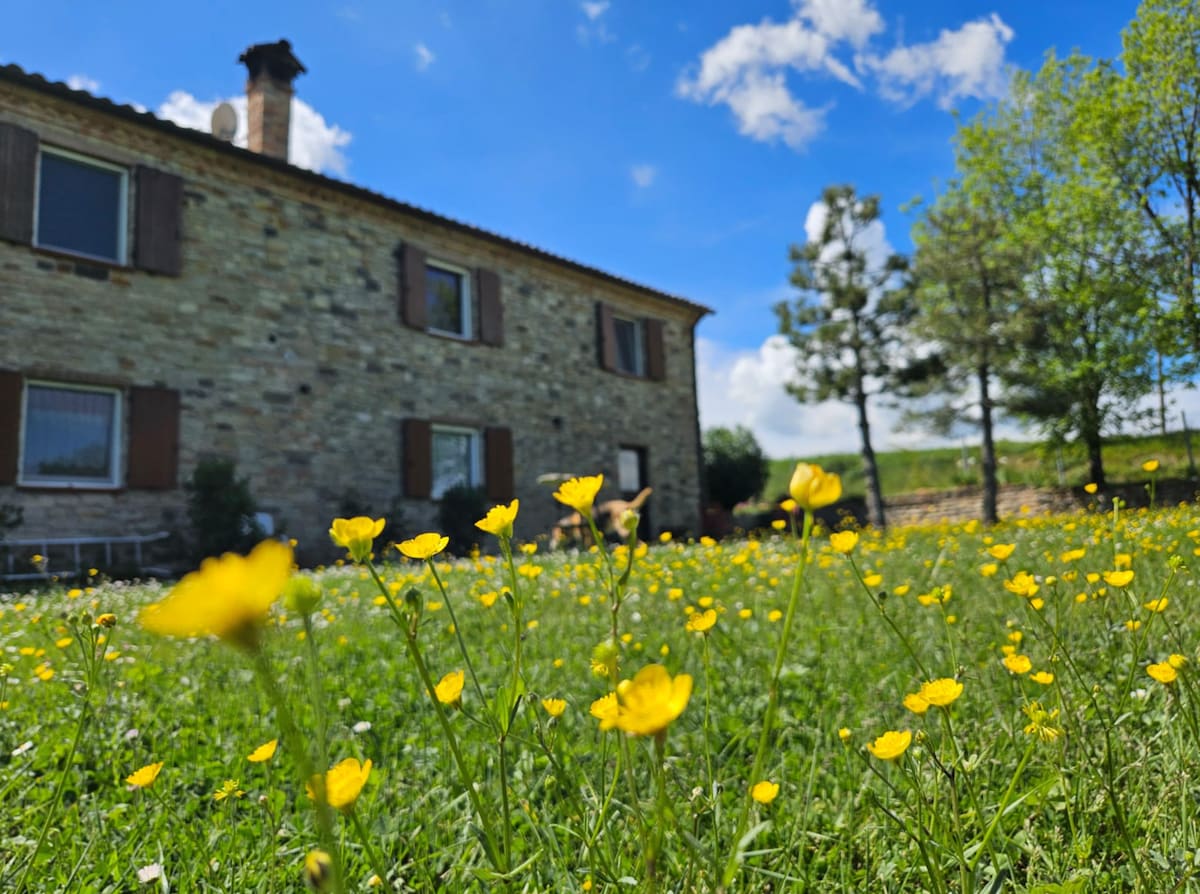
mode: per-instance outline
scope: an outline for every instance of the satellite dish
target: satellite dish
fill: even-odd
[[[214,109],[211,119],[211,126],[212,134],[218,139],[225,141],[232,141],[237,129],[237,113],[229,102],[222,102]]]

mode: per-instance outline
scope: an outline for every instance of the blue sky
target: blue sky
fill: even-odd
[[[772,304],[789,295],[787,247],[806,238],[806,224],[825,184],[849,182],[884,199],[880,245],[906,251],[911,220],[899,207],[952,175],[953,110],[968,117],[1003,92],[1012,67],[1036,68],[1049,48],[1113,57],[1120,52],[1120,32],[1137,11],[1134,1],[754,0],[691,3],[637,0],[347,0],[183,5],[116,1],[92,4],[52,1],[6,8],[0,60],[204,128],[213,103],[242,95],[246,73],[236,58],[248,45],[287,37],[309,72],[297,79],[293,161],[707,305],[716,311],[697,330],[702,424],[748,424],[772,455],[810,454],[858,446],[852,416],[841,406],[800,407],[781,390],[794,358],[776,339]],[[876,419],[877,448],[928,443],[919,433],[893,433],[886,409]]]

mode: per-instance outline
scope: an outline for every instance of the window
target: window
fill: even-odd
[[[482,485],[481,437],[479,432],[472,429],[444,426],[433,426],[431,434],[431,462],[432,470],[431,497],[438,500],[452,487],[457,485],[478,486]]]
[[[645,479],[644,469],[645,463],[645,449],[638,447],[620,447],[618,461],[618,484],[623,496],[628,499],[635,495],[644,487]]]
[[[615,338],[616,356],[616,367],[618,371],[637,376],[645,376],[644,330],[642,321],[614,317],[613,321]]]
[[[20,484],[56,487],[116,487],[119,483],[121,396],[117,389],[28,381],[24,391],[22,436],[20,446]]]
[[[69,152],[43,147],[39,155],[35,245],[122,264],[126,261],[126,228],[128,172],[123,168],[103,163]]]
[[[472,338],[474,329],[471,297],[469,285],[470,277],[467,271],[447,265],[429,263],[425,267],[425,287],[428,327],[431,331],[468,339]]]

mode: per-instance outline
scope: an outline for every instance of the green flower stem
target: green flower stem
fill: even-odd
[[[500,546],[510,578],[512,599],[511,603],[514,622],[514,644],[511,693],[515,699],[522,676],[523,602],[518,585],[518,577],[509,538],[499,537]]]
[[[1009,784],[996,809],[994,814],[985,831],[974,860],[970,861],[969,868],[973,873],[976,869],[980,860],[988,848],[990,840],[999,825],[1001,819],[1010,803],[1021,774],[1033,753],[1036,742],[1031,741],[1026,748],[1019,763],[1010,780]]]
[[[752,798],[750,791],[753,785],[760,780],[779,700],[779,681],[786,656],[791,632],[798,606],[807,565],[811,533],[814,519],[811,510],[805,510],[800,540],[799,557],[783,626],[778,644],[769,686],[768,701],[753,765],[743,798],[743,803],[731,849],[722,878],[722,887],[726,888],[732,883],[739,865],[739,846],[748,826]]]
[[[317,742],[320,765],[324,769],[330,766],[326,707],[321,682],[321,667],[310,613],[305,613],[303,619],[310,671],[309,678],[312,702],[317,724]]]
[[[667,818],[668,800],[666,786],[665,761],[665,744],[667,730],[664,728],[655,735],[653,750],[653,770],[656,788],[656,796],[653,827],[645,860],[647,880],[647,891],[653,894],[658,890],[659,861]]]
[[[880,615],[885,621],[899,640],[920,672],[926,680],[930,679],[930,674],[918,656],[910,641],[891,616],[886,612],[882,603],[866,584],[863,575],[852,555],[847,555],[853,571],[860,585]]]
[[[346,812],[359,842],[365,850],[373,870],[383,884],[387,886],[387,890],[395,890],[388,880],[388,875],[382,859],[373,845],[370,837],[357,812],[352,805]]]
[[[315,770],[303,739],[288,705],[275,679],[265,652],[260,648],[254,648],[251,653],[253,667],[268,698],[274,708],[282,730],[284,740],[300,773],[302,784],[314,784],[315,804],[319,840],[323,849],[330,854],[333,872],[334,891],[340,893],[345,891],[339,849],[334,832],[332,813],[325,796],[324,783],[324,772],[318,774]]]
[[[486,705],[487,701],[480,684],[468,651],[447,590],[438,574],[432,556],[426,562],[449,614],[459,648],[474,689],[482,705]],[[382,590],[386,589],[372,566],[372,572],[378,585]],[[391,595],[384,593],[390,599]]]

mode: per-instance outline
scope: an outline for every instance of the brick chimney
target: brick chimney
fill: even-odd
[[[253,151],[287,161],[289,140],[290,108],[293,91],[292,83],[297,75],[306,72],[305,68],[294,55],[289,41],[281,40],[275,43],[252,45],[238,59],[247,66],[248,78],[246,88],[248,103],[248,148]]]

